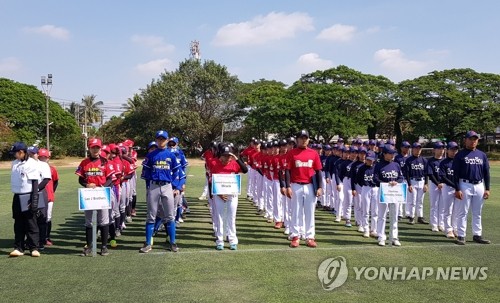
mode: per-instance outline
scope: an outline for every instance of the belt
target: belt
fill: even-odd
[[[474,181],[465,179],[459,179],[463,182],[473,184],[481,184],[483,181],[482,180],[478,181]]]
[[[164,181],[151,181],[151,183],[157,185],[161,186],[166,185],[171,183],[172,182]]]
[[[311,183],[308,182],[292,182],[300,185],[307,185]]]
[[[422,177],[420,178],[410,178],[411,180],[418,181],[422,181],[425,179]]]

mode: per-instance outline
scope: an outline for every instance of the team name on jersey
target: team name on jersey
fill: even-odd
[[[295,167],[299,168],[303,167],[312,168],[313,166],[313,160],[309,160],[306,162],[301,161],[299,160],[295,160]]]
[[[478,157],[471,158],[465,157],[464,160],[465,163],[468,164],[483,165],[483,159],[482,159]]]
[[[424,165],[421,163],[417,164],[413,164],[413,162],[411,165],[411,169],[414,170],[424,170]]]
[[[170,169],[170,163],[168,163],[172,160],[168,159],[166,160],[158,161],[157,160],[153,166],[153,168],[158,169]]]
[[[449,176],[453,176],[454,172],[454,170],[450,168],[447,168],[446,170],[446,174]]]
[[[99,167],[90,167],[86,173],[87,178],[88,177],[95,176],[102,176],[104,175],[102,169]]]
[[[373,180],[373,174],[369,174],[371,175],[364,175],[364,181],[367,182],[372,182]]]
[[[393,179],[398,178],[399,175],[397,171],[393,170],[389,171],[382,171],[382,174],[383,178],[389,179]]]

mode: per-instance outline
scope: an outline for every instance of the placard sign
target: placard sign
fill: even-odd
[[[79,204],[79,210],[83,211],[84,210],[90,210],[111,209],[111,188],[107,187],[97,187],[93,189],[91,188],[79,188],[78,194]]]
[[[388,183],[384,183],[380,182],[379,199],[380,203],[406,203],[407,195],[407,183],[398,183],[392,186]]]
[[[237,174],[212,174],[212,195],[241,195],[241,175]]]

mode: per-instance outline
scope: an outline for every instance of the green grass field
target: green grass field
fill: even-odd
[[[78,184],[73,168],[60,168],[60,182],[54,209],[53,246],[45,250],[40,258],[23,257],[9,258],[13,240],[13,221],[11,214],[10,174],[8,170],[0,170],[0,265],[1,272],[0,302],[143,302],[229,302],[310,302],[314,301],[387,302],[498,302],[500,295],[500,226],[498,216],[500,212],[500,164],[492,168],[492,195],[483,209],[483,235],[493,241],[493,245],[481,245],[471,242],[470,222],[468,228],[467,245],[462,247],[454,244],[440,233],[432,233],[429,227],[419,224],[411,226],[403,222],[399,225],[402,247],[378,247],[375,239],[365,239],[353,228],[349,229],[333,222],[333,216],[323,211],[316,211],[318,248],[313,249],[302,246],[292,250],[282,231],[274,230],[272,225],[256,214],[250,202],[240,198],[237,222],[237,230],[240,243],[237,251],[225,250],[221,252],[215,250],[206,201],[198,201],[204,181],[203,167],[190,167],[187,195],[192,211],[178,231],[179,252],[175,254],[165,250],[165,235],[156,238],[153,252],[139,255],[138,250],[144,241],[145,193],[142,181],[138,186],[138,215],[118,240],[119,246],[106,257],[79,257],[84,242],[83,214],[78,211],[76,191]],[[445,281],[433,279],[404,281],[356,280],[352,267],[429,267],[488,267],[486,281]],[[317,276],[318,266],[323,260],[339,256],[346,257],[350,277],[343,286],[332,291],[324,291]],[[428,219],[428,197],[425,198],[425,214]]]

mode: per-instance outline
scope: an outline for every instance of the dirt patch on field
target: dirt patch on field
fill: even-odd
[[[65,157],[67,158],[59,159],[52,159],[50,160],[50,164],[55,166],[56,167],[73,167],[76,169],[82,160],[82,158],[72,157]],[[202,166],[204,165],[204,161],[198,158],[190,158],[188,159],[187,159],[190,166]],[[11,167],[11,161],[0,161],[0,169],[7,169]],[[138,162],[141,163],[143,159],[139,159]]]

